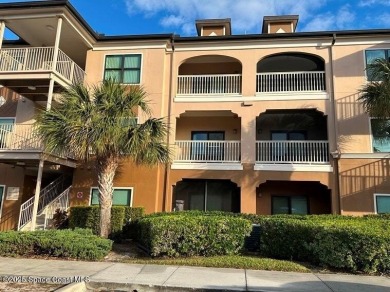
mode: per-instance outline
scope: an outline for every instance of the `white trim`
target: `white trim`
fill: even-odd
[[[341,159],[390,159],[390,153],[386,152],[376,152],[374,153],[342,153],[340,156]]]
[[[377,199],[378,195],[380,197],[390,197],[390,194],[378,193],[374,193],[374,210],[375,214],[379,214],[377,212]]]
[[[260,100],[270,101],[275,100],[325,100],[329,99],[328,93],[326,92],[289,92],[285,93],[256,93],[256,97]]]
[[[2,212],[4,204],[4,199],[6,192],[6,185],[0,185],[0,187],[3,187],[3,191],[2,198],[0,204],[1,202],[0,211],[0,219],[2,216]]]
[[[250,40],[246,42],[242,40],[238,40],[234,43],[228,41],[224,44],[220,42],[196,43],[196,41],[189,43],[176,43],[175,47],[175,51],[195,51],[200,50],[204,51],[215,50],[235,50],[254,49],[277,48],[296,48],[309,47],[313,48],[326,47],[330,47],[332,42],[331,37],[319,37],[314,40],[312,39],[287,39],[283,38],[282,40],[277,39],[271,40],[267,39],[261,40]],[[386,41],[384,37],[375,39],[370,41],[365,40],[359,41],[351,41],[347,38],[343,38],[339,36],[335,46],[344,46],[348,45],[352,46],[359,45],[377,45],[390,44],[390,42]],[[275,43],[270,44],[273,40]]]
[[[287,164],[262,164],[256,163],[254,166],[254,170],[269,171],[288,171],[315,172],[333,172],[333,167],[329,164],[313,165],[305,164],[307,165]]]
[[[129,207],[132,207],[133,205],[134,189],[134,187],[113,187],[113,190],[118,190],[116,189],[120,190],[123,189],[127,190],[131,190],[131,196],[130,203]],[[89,200],[89,206],[91,206],[92,196],[92,190],[94,189],[98,189],[98,187],[90,187]]]
[[[143,73],[143,60],[144,58],[143,53],[125,53],[121,52],[123,53],[108,53],[104,54],[103,68],[102,73],[102,80],[106,80],[104,79],[105,71],[106,57],[108,56],[121,55],[119,56],[132,55],[141,55],[140,74],[140,82],[138,83],[126,84],[128,83],[121,83],[119,84],[126,85],[141,85],[142,83],[143,77],[142,79]]]
[[[102,46],[102,44],[98,44],[91,50],[94,51],[110,51],[127,50],[131,50],[150,49],[167,49],[166,41],[164,44],[152,45],[153,44],[147,45],[129,45],[123,46],[125,45],[119,46],[113,46],[111,43],[111,46]]]
[[[187,95],[189,96],[178,95],[174,98],[174,102],[225,102],[240,101],[244,101],[242,95],[215,95],[209,94],[211,95]],[[256,100],[258,99],[250,98]]]
[[[239,163],[177,163],[173,162],[172,166],[171,164],[171,169],[175,170],[181,170],[190,169],[197,170],[195,169],[204,170],[243,170],[243,166]]]

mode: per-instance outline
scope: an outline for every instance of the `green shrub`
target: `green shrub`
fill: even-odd
[[[70,208],[69,223],[69,228],[85,228],[92,229],[94,234],[99,234],[100,214],[99,206],[76,206]],[[111,232],[112,230],[111,238],[117,238],[121,236],[122,229],[125,224],[130,221],[135,220],[143,216],[144,212],[144,208],[140,207],[135,208],[123,206],[113,206],[111,216]]]
[[[269,218],[271,217],[264,218],[259,222],[261,230],[260,245],[260,250],[263,255],[283,259],[306,261],[323,266],[351,270],[349,271],[378,272],[388,273],[390,270],[390,225],[384,220],[380,220],[369,218],[358,218],[337,216],[336,218],[321,216],[323,217],[308,216],[303,220],[294,218],[290,219],[281,217]]]
[[[194,216],[188,216],[167,215],[163,216],[152,216],[141,219],[137,221],[138,229],[138,240],[145,248],[149,250],[152,256],[167,256],[171,257],[184,256],[198,256],[227,255],[236,254],[243,248],[245,237],[249,235],[252,228],[251,224],[248,220],[226,216],[206,216],[202,215]]]
[[[14,231],[0,232],[0,256],[35,256],[40,255],[45,256],[65,258],[71,258],[85,260],[98,260],[106,256],[111,249],[112,243],[110,240],[101,238],[92,234],[91,230],[76,229],[74,230],[52,230],[28,232],[20,232]]]

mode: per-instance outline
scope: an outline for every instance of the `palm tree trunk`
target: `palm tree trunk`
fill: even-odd
[[[98,164],[96,165],[98,176],[99,197],[100,209],[100,221],[99,232],[101,237],[107,238],[111,232],[111,212],[113,192],[113,182],[115,174],[119,164],[117,159],[112,156],[98,158],[96,162]]]

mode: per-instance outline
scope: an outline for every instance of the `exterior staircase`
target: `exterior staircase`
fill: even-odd
[[[54,215],[57,209],[65,212],[69,206],[69,195],[71,187],[70,179],[66,176],[62,175],[40,191],[36,224],[36,230],[42,230],[51,228]],[[31,226],[32,217],[34,201],[34,196],[21,205],[19,216],[18,230],[30,230]]]

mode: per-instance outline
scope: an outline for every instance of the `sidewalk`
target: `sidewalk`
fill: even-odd
[[[67,284],[73,282],[87,280],[86,287],[93,288],[106,287],[107,289],[126,291],[189,291],[206,290],[227,291],[231,290],[242,291],[307,291],[326,292],[330,291],[377,292],[390,292],[390,279],[386,277],[363,276],[336,274],[291,273],[283,272],[263,271],[175,266],[142,265],[104,262],[89,262],[31,259],[0,258],[0,279],[4,282],[20,281],[29,282],[33,281],[42,282]],[[90,291],[81,287],[85,285],[74,283],[65,291]]]

